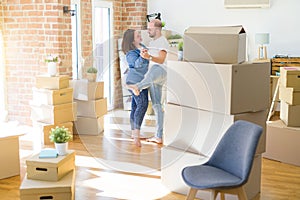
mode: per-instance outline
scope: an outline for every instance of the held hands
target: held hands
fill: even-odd
[[[142,49],[140,55],[142,58],[150,60],[148,59],[150,59],[150,55],[148,51],[148,49]]]

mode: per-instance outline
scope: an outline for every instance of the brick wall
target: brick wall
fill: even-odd
[[[72,47],[71,18],[69,14],[64,15],[62,7],[65,5],[70,5],[70,0],[12,0],[2,0],[0,3],[0,24],[2,29],[5,49],[5,60],[7,87],[9,120],[17,120],[23,124],[31,124],[29,103],[32,98],[32,88],[35,84],[35,76],[46,72],[47,68],[44,60],[47,54],[58,54],[62,61],[58,68],[60,73],[72,76]],[[124,31],[128,28],[133,28],[140,29],[146,27],[147,0],[113,0],[114,17],[113,15],[114,23],[113,38],[115,46],[114,55],[113,72],[114,76],[113,80],[114,84],[113,104],[115,108],[122,107],[122,96],[117,49],[117,39],[121,37]],[[82,7],[82,54],[83,58],[90,57],[92,50],[92,17],[91,0],[82,0],[81,9]],[[3,24],[1,26],[1,20],[3,20]]]
[[[35,76],[46,72],[47,70],[44,60],[47,54],[58,54],[62,61],[59,66],[59,72],[71,75],[72,68],[71,63],[71,33],[70,16],[63,15],[62,9],[63,5],[69,5],[71,0],[64,0],[60,1],[54,0],[13,0],[15,1],[4,0],[1,4],[3,15],[3,35],[5,50],[5,61],[7,85],[9,120],[17,120],[23,124],[31,124],[30,115],[30,108],[29,103],[32,98],[32,88],[35,84]]]

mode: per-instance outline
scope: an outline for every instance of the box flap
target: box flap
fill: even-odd
[[[199,33],[206,34],[240,34],[245,33],[245,32],[244,28],[240,25],[236,26],[215,26],[217,27],[209,26],[205,27],[195,26],[190,27],[185,30],[185,35],[186,33],[189,34]]]
[[[27,179],[27,173],[20,187],[20,193],[21,195],[30,194],[43,194],[47,193],[51,194],[56,193],[63,193],[67,192],[68,193],[72,193],[72,190],[74,186],[75,180],[75,172],[73,169],[72,171],[58,181],[57,182],[47,181],[43,181],[37,180]]]

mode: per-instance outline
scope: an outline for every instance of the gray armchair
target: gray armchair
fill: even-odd
[[[256,149],[258,142],[263,130],[262,127],[247,121],[239,120],[234,123],[226,132],[222,138],[210,159],[205,164],[185,167],[182,171],[182,177],[185,183],[191,187],[186,200],[190,200],[194,199],[198,190],[211,190],[211,199],[216,199],[219,192],[221,195],[221,200],[225,199],[224,193],[237,194],[240,199],[245,200],[247,199],[243,185],[247,182],[251,170]]]

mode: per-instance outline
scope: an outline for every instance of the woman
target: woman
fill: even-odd
[[[122,47],[123,52],[126,54],[126,59],[129,66],[129,69],[126,80],[126,84],[135,84],[141,81],[148,70],[149,60],[145,59],[140,56],[141,49],[146,48],[145,46],[141,44],[142,40],[140,33],[137,30],[129,29],[123,34]],[[137,96],[130,90],[132,94],[132,101],[131,106],[130,121],[132,133],[133,139],[134,137],[134,142],[137,147],[141,147],[140,136],[140,129],[146,112],[148,107],[148,90],[144,88]]]

